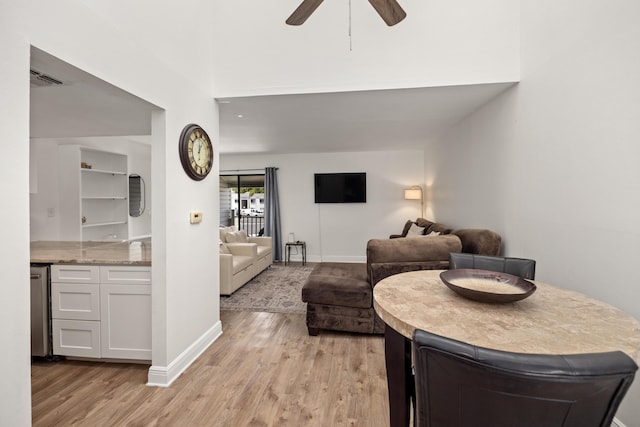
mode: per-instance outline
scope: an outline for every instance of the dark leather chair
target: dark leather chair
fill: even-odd
[[[535,280],[535,271],[536,261],[531,259],[509,257],[489,256],[478,255],[466,253],[450,253],[449,258],[449,269],[478,269],[501,272],[517,276],[526,279]]]
[[[416,378],[416,420],[418,426],[443,427],[609,427],[619,405],[631,384],[638,367],[630,357],[619,351],[603,353],[568,355],[541,355],[513,353],[481,348],[416,329],[413,347]]]

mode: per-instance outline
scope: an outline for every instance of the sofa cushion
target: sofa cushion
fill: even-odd
[[[225,238],[226,243],[249,243],[248,237],[245,230],[239,230],[239,231],[235,231],[229,232],[226,233]]]
[[[495,256],[499,255],[501,244],[501,236],[497,233],[491,230],[485,229],[457,229],[452,233],[459,237],[462,243],[462,252],[481,255]]]
[[[366,263],[321,263],[316,266],[309,276],[302,290],[302,300],[308,303],[359,308],[372,308],[372,289],[367,280]]]
[[[235,274],[251,266],[253,263],[254,258],[250,256],[233,255],[233,274]]]
[[[226,242],[226,234],[230,232],[236,231],[235,228],[235,226],[231,226],[227,227],[219,227],[219,238],[222,242]]]
[[[432,264],[437,261],[444,261],[447,266],[450,252],[461,252],[462,246],[460,238],[455,235],[439,235],[436,236],[412,239],[372,239],[368,241],[366,250],[367,256],[368,278],[371,279],[370,265],[374,263],[404,263],[411,262]]]
[[[369,269],[371,280],[371,284],[375,287],[376,284],[382,280],[392,275],[413,271],[424,270],[443,270],[448,268],[450,262],[441,260],[435,260],[431,261],[421,261],[378,263],[373,263],[369,264]]]
[[[223,254],[231,254],[230,250],[224,242],[220,241],[219,244],[219,252]]]
[[[257,249],[257,257],[260,258],[271,254],[272,252],[272,247],[270,246],[259,246],[258,244]]]

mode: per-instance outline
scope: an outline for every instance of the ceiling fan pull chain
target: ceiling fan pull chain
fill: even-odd
[[[349,0],[349,27],[348,31],[349,39],[349,43],[350,51],[352,51],[352,15],[351,0]]]

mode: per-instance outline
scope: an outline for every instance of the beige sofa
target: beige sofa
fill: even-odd
[[[238,231],[233,227],[224,227],[220,229],[220,295],[230,295],[254,277],[267,268],[273,263],[272,254],[272,237],[248,237],[244,231]]]

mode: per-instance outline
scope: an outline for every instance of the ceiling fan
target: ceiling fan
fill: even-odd
[[[369,2],[388,26],[392,26],[400,22],[406,17],[406,13],[397,2],[396,0],[368,0]],[[303,0],[296,10],[292,13],[286,21],[287,25],[299,25],[303,24],[321,3],[324,0]]]

